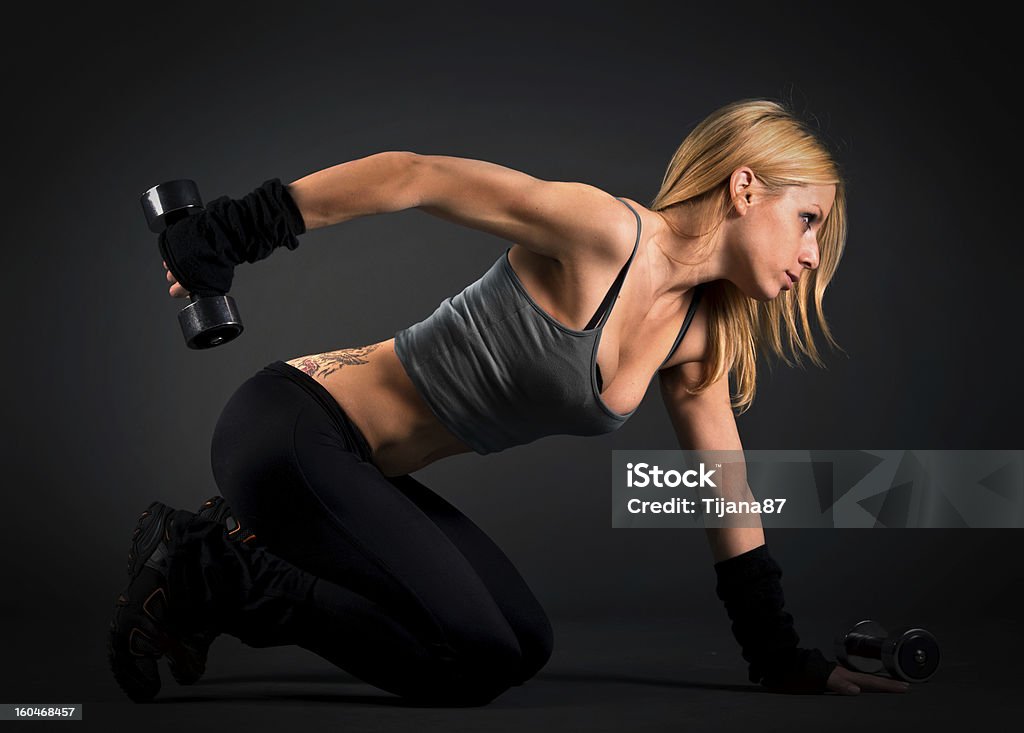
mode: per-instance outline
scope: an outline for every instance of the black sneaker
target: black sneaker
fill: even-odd
[[[190,521],[196,515],[183,510],[176,510],[159,502],[153,502],[141,515],[132,536],[128,559],[129,584],[117,597],[108,635],[108,660],[116,681],[129,698],[137,702],[149,701],[155,697],[161,686],[157,660],[169,650],[176,650],[179,645],[170,629],[168,620],[167,575],[167,555],[170,528],[175,521]]]
[[[178,645],[168,650],[166,654],[170,671],[174,679],[181,685],[191,685],[198,681],[204,673],[209,649],[213,641],[221,633],[212,631],[200,631],[190,634],[179,634]],[[220,496],[215,496],[202,504],[197,513],[198,518],[223,524],[227,538],[240,542],[247,543],[255,539],[255,534],[249,529],[242,529],[231,513],[226,500]]]
[[[197,512],[197,516],[225,525],[225,531],[228,538],[244,544],[255,540],[256,536],[254,532],[247,528],[242,528],[232,513],[226,500],[220,496],[214,496],[203,503]]]

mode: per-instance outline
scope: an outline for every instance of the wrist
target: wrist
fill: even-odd
[[[287,217],[290,229],[294,236],[301,235],[307,231],[305,217],[296,200],[295,199],[293,190],[290,185],[283,185],[281,197],[284,204],[285,214]]]
[[[185,218],[166,228],[158,240],[160,252],[176,280],[191,293],[201,295],[226,293],[231,288],[234,267],[243,262],[253,263],[270,255],[275,248],[283,246],[293,250],[299,246],[297,236],[306,230],[300,210],[280,179],[269,180],[240,200],[223,196],[209,202],[202,211]]]
[[[306,230],[300,210],[280,179],[274,178],[266,181],[259,187],[240,199],[233,199],[223,196],[209,203],[202,215],[206,217],[207,243],[213,245],[220,255],[235,265],[245,262],[254,263],[269,256],[275,248],[282,247],[293,250],[300,245],[296,237]]]

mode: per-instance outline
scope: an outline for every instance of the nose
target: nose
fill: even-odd
[[[814,241],[813,245],[806,249],[801,255],[799,261],[802,267],[812,269],[817,269],[820,260],[819,253],[819,247],[817,241]]]

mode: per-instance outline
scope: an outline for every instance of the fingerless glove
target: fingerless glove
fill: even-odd
[[[185,290],[199,296],[224,294],[229,291],[233,280],[234,267],[242,262],[252,263],[269,256],[274,249],[283,245],[293,251],[299,243],[296,237],[305,232],[305,226],[299,207],[279,178],[268,181],[238,201],[225,196],[210,201],[202,211],[171,224],[158,237],[158,247],[170,271]]]
[[[827,689],[827,680],[837,663],[826,659],[819,650],[798,648],[799,638],[794,629],[792,616],[783,610],[784,600],[781,584],[782,570],[770,555],[766,545],[762,546],[715,564],[717,578],[716,593],[724,603],[732,625],[732,632],[741,646],[743,658],[749,663],[749,680],[774,690],[799,693],[820,693]]]

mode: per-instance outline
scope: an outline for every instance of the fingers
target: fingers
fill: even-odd
[[[186,297],[190,294],[179,284],[178,284],[174,276],[170,271],[166,264],[166,261],[163,261],[163,265],[166,271],[165,276],[167,282],[171,283],[168,292],[171,297],[182,298]]]
[[[904,693],[909,689],[909,683],[903,681],[875,675],[863,673],[851,672],[853,678],[851,682],[862,690],[869,691],[883,692]]]
[[[846,695],[855,695],[860,693],[860,688],[846,677],[842,668],[837,667],[830,676],[827,682],[827,689],[836,693]]]

